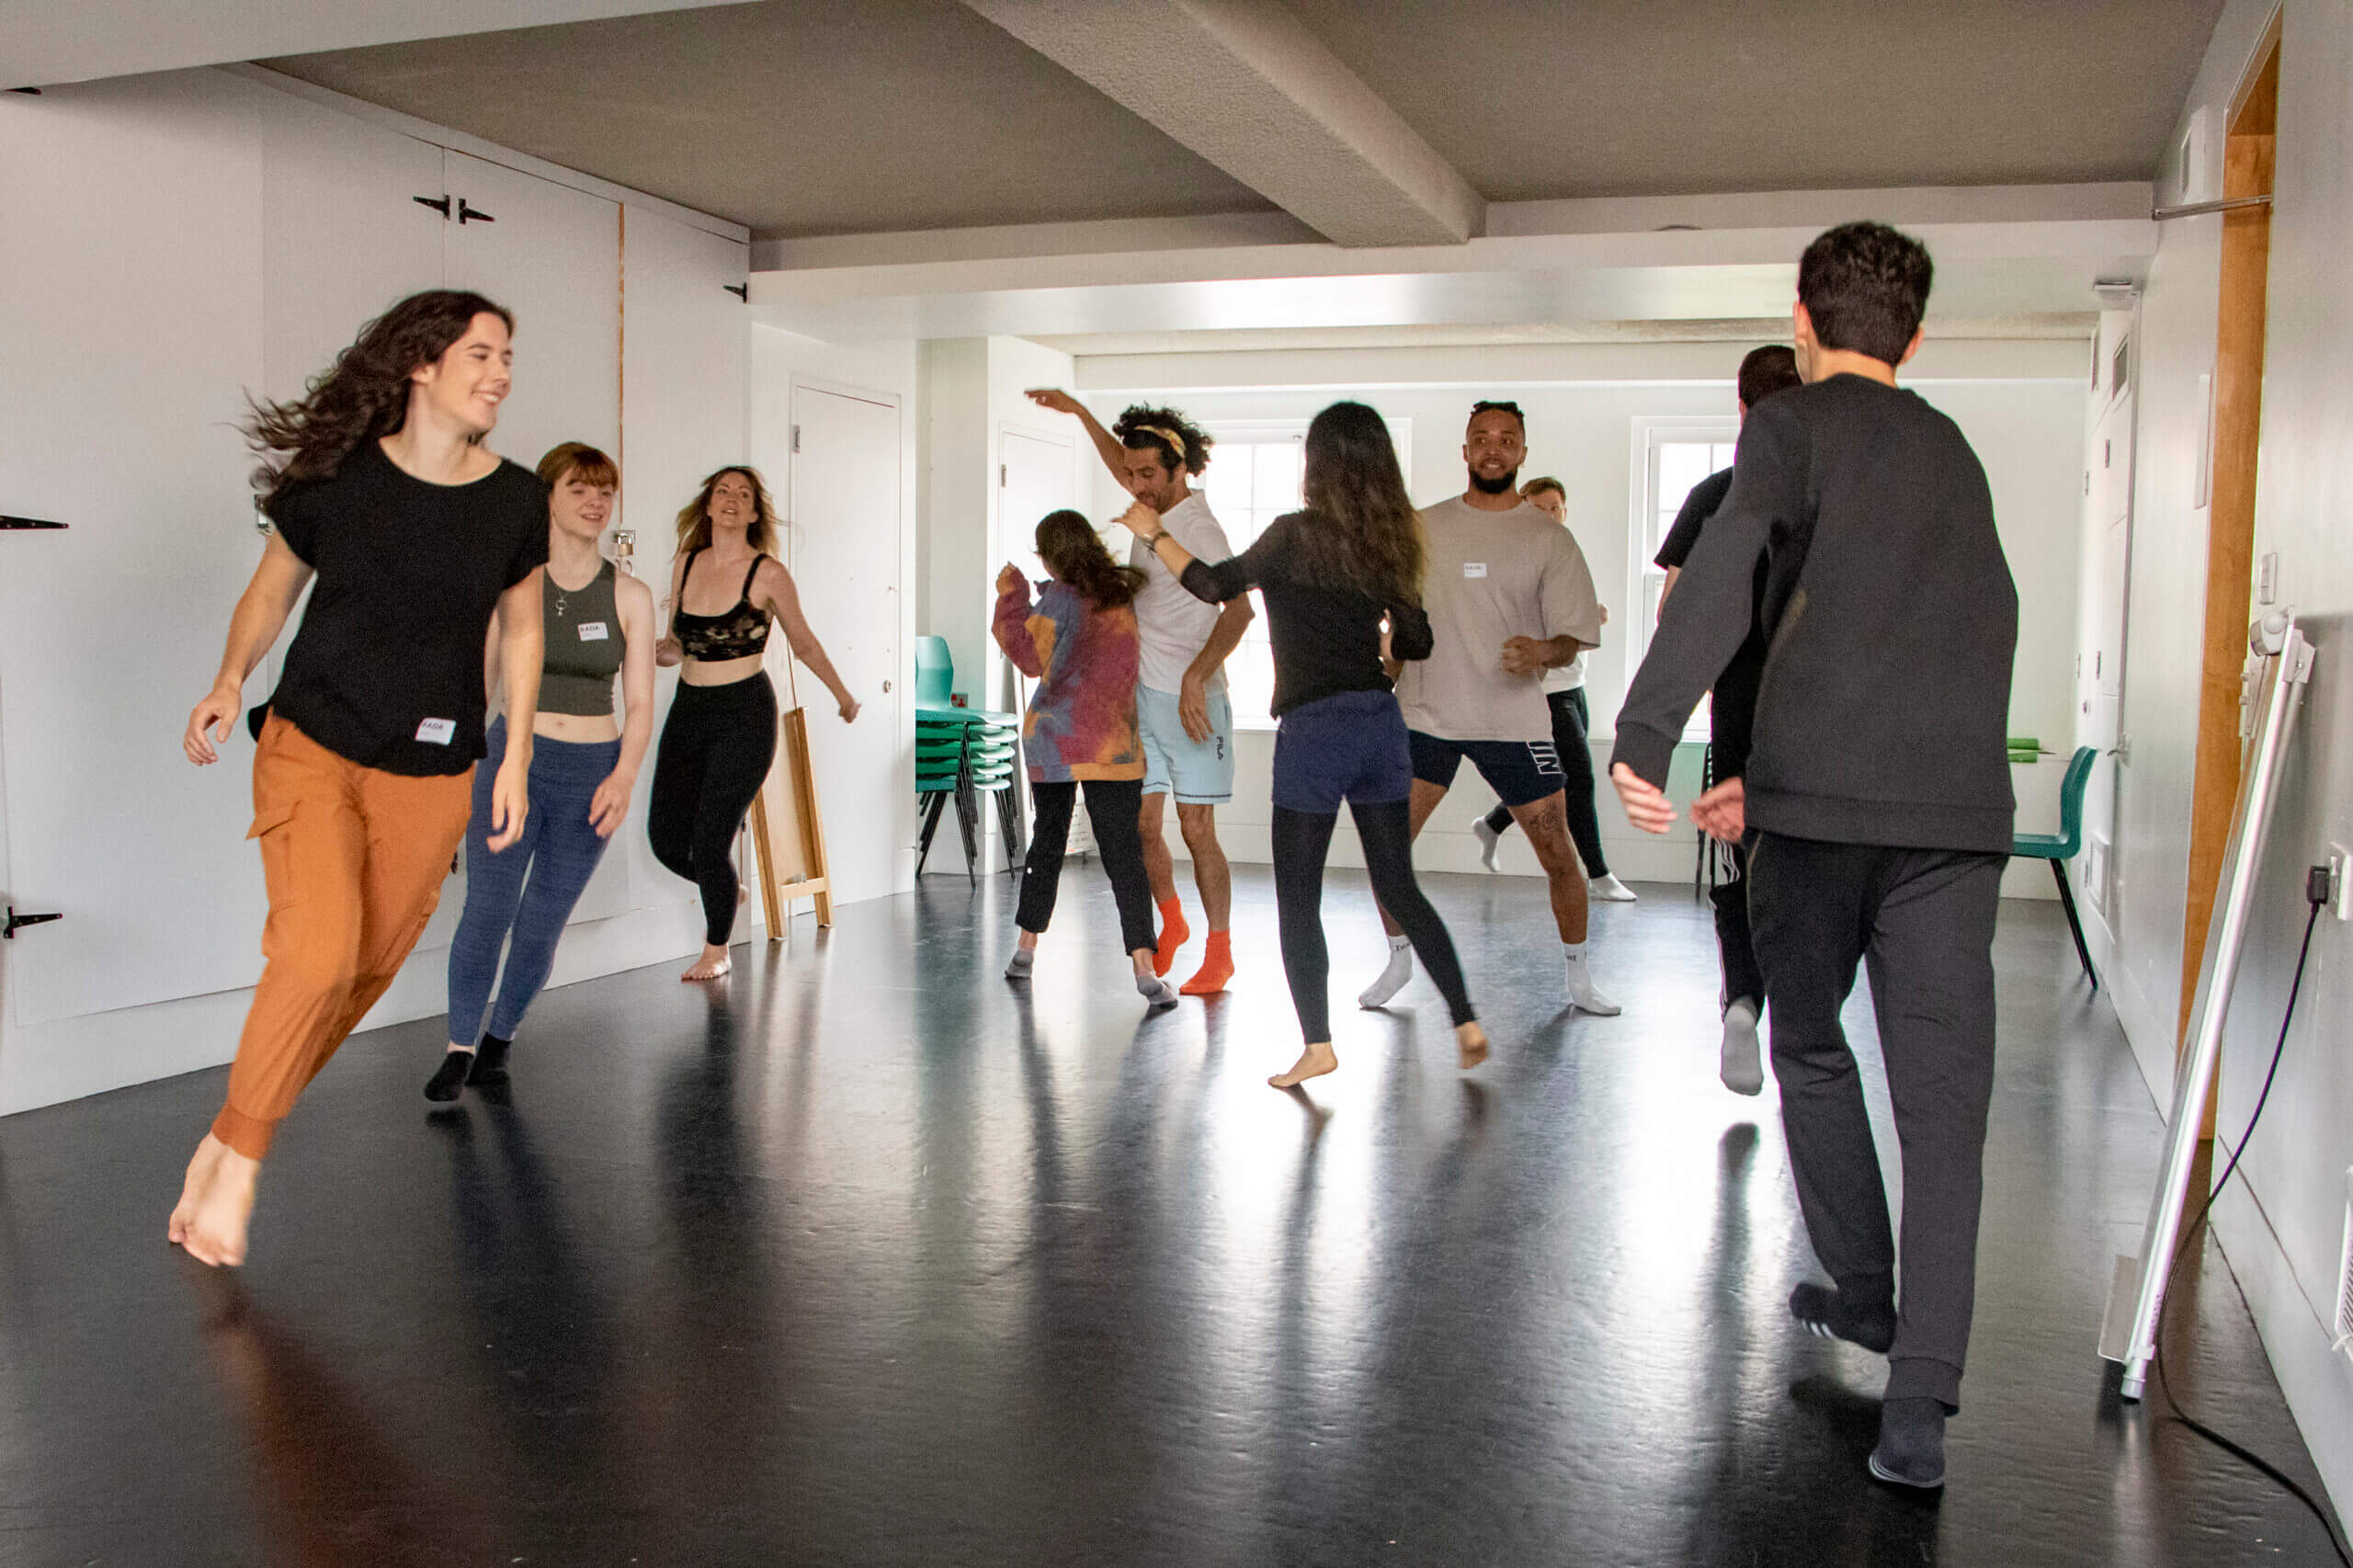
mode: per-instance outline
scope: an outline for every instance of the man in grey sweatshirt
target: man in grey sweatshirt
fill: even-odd
[[[1611,776],[1634,825],[1664,833],[1676,815],[1662,789],[1685,720],[1746,635],[1756,562],[1766,562],[1766,590],[1756,621],[1768,642],[1747,771],[1693,802],[1692,820],[1714,836],[1747,845],[1754,945],[1763,971],[1790,1155],[1810,1239],[1834,1286],[1800,1285],[1790,1306],[1806,1328],[1886,1353],[1891,1366],[1871,1472],[1886,1483],[1931,1487],[1943,1483],[1943,1423],[1957,1408],[1971,1322],[1985,1126],[1994,1073],[1995,1003],[1991,945],[2014,812],[2005,742],[2018,607],[1981,465],[1955,424],[1893,380],[1917,346],[1932,265],[1919,243],[1879,223],[1850,223],[1823,233],[1803,253],[1793,324],[1802,386],[1766,400],[1743,426],[1730,491],[1686,564],[1619,717]],[[1894,1290],[1896,1248],[1857,1066],[1838,1021],[1859,962],[1867,962],[1904,1164],[1903,1299]]]

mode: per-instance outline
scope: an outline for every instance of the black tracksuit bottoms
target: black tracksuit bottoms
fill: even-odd
[[[1903,1280],[1886,1397],[1934,1397],[1956,1410],[1972,1320],[1983,1156],[1995,1062],[1995,992],[1991,949],[2006,855],[1822,842],[1753,832],[1749,837],[1749,913],[1771,1013],[1771,1047],[1795,1183],[1813,1250],[1841,1292],[1862,1303],[1891,1300],[1898,1255],[1859,1073],[1838,1019],[1859,960],[1867,965],[1900,1148],[1904,1201],[1901,1223]]]

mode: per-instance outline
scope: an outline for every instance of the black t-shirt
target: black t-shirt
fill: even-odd
[[[432,484],[400,471],[373,438],[363,440],[333,478],[290,485],[271,506],[272,521],[289,547],[317,574],[309,606],[289,653],[272,707],[308,736],[352,763],[412,778],[460,774],[485,754],[483,653],[488,626],[500,595],[546,562],[548,544],[547,491],[532,472],[508,460],[481,480],[460,485]]]
[[[1294,513],[1277,518],[1243,554],[1215,564],[1196,560],[1180,579],[1186,589],[1210,603],[1223,603],[1257,587],[1266,602],[1276,680],[1271,713],[1277,717],[1311,701],[1345,692],[1392,689],[1380,655],[1381,621],[1389,620],[1392,655],[1404,661],[1427,658],[1435,646],[1428,617],[1417,602],[1388,603],[1358,588],[1311,580],[1303,573],[1302,528],[1313,526],[1305,514]]]
[[[1761,558],[1756,564],[1748,634],[1713,685],[1711,710],[1715,777],[1720,780],[1745,776],[1753,733],[1755,707],[1768,650],[1760,621],[1767,581],[1767,563]],[[1731,489],[1734,470],[1727,467],[1693,485],[1654,561],[1661,567],[1679,569],[1685,565],[1707,522],[1719,511]]]

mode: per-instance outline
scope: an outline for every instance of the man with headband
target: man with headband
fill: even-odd
[[[1133,603],[1141,637],[1138,714],[1146,764],[1140,824],[1147,871],[1161,919],[1154,970],[1165,975],[1190,933],[1176,890],[1173,859],[1163,834],[1165,800],[1175,794],[1179,830],[1189,850],[1208,929],[1201,967],[1179,990],[1202,996],[1222,991],[1234,972],[1230,937],[1231,887],[1230,867],[1215,833],[1214,809],[1233,798],[1233,726],[1222,666],[1255,614],[1248,595],[1220,607],[1206,604],[1186,590],[1148,549],[1137,542],[1130,562],[1147,580]],[[1131,405],[1108,430],[1066,391],[1036,388],[1027,394],[1040,406],[1079,418],[1106,465],[1126,490],[1158,512],[1164,528],[1198,560],[1222,561],[1235,553],[1203,498],[1188,482],[1207,467],[1211,438],[1174,409]]]
[[[1469,760],[1521,826],[1545,873],[1565,964],[1566,999],[1576,1009],[1605,1017],[1621,1009],[1597,989],[1586,961],[1589,895],[1567,828],[1563,772],[1556,750],[1541,676],[1598,644],[1603,617],[1587,564],[1572,535],[1518,493],[1516,481],[1526,454],[1525,418],[1513,402],[1480,402],[1472,410],[1462,451],[1469,473],[1466,492],[1421,510],[1426,549],[1423,597],[1436,640],[1430,657],[1402,665],[1396,690],[1409,731],[1413,770],[1410,821],[1416,835],[1447,793],[1462,761]],[[1412,977],[1412,949],[1384,910],[1391,948],[1387,967],[1358,1000],[1366,1008],[1382,1007]]]

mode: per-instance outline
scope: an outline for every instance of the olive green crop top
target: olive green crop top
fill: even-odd
[[[543,579],[544,655],[538,705],[539,711],[588,717],[611,716],[614,711],[614,680],[623,663],[627,641],[617,610],[616,567],[608,560],[588,585],[579,589],[564,590],[550,576]]]

